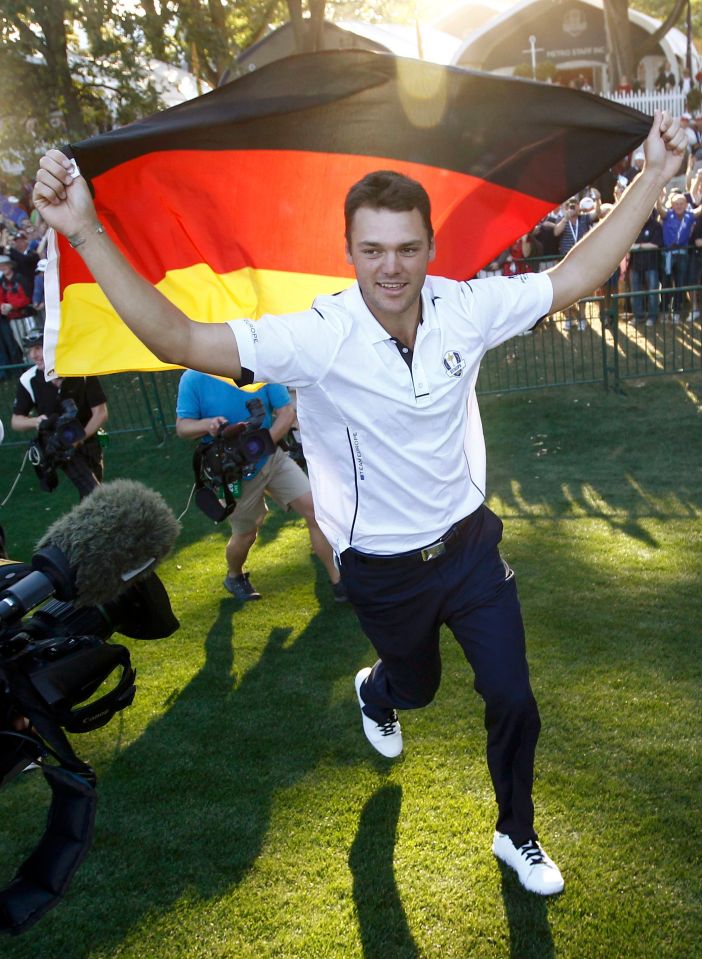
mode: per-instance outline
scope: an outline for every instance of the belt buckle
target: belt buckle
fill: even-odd
[[[422,549],[421,554],[422,561],[426,562],[434,559],[446,553],[446,545],[444,541],[440,541]]]

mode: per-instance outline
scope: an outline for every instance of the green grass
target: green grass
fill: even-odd
[[[376,757],[363,738],[352,688],[353,674],[373,657],[351,611],[334,606],[322,571],[311,558],[303,524],[274,511],[251,555],[250,568],[265,600],[240,608],[221,588],[224,533],[191,507],[176,552],[160,569],[182,627],[167,641],[129,643],[139,673],[136,703],[105,728],[74,740],[77,750],[98,768],[100,801],[94,846],[62,904],[25,936],[1,942],[7,959],[225,959],[347,959],[551,959],[690,959],[700,954],[702,907],[700,900],[700,636],[702,380],[629,384],[627,396],[608,395],[595,387],[483,399],[482,408],[488,447],[491,504],[505,519],[504,554],[517,571],[527,627],[532,679],[543,719],[535,793],[540,836],[565,873],[566,893],[548,902],[523,892],[511,872],[499,868],[488,849],[496,810],[485,765],[481,705],[457,645],[445,635],[443,683],[434,705],[404,717],[406,757],[393,764]],[[186,503],[190,480],[188,448],[174,440],[156,451],[147,437],[114,439],[107,450],[108,476],[129,475],[159,487],[178,514]],[[8,879],[39,828],[47,791],[41,777],[28,773],[0,792],[0,878]],[[11,555],[24,559],[46,525],[76,499],[65,483],[49,497],[25,474],[0,519],[7,529]],[[0,493],[10,487],[21,451],[0,449]]]

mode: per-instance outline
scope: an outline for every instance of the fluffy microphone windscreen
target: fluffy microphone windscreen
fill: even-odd
[[[137,481],[119,479],[101,485],[69,512],[51,525],[38,544],[38,548],[53,545],[64,553],[75,573],[78,606],[99,605],[115,598],[142,574],[150,572],[171,550],[181,526],[161,495]]]

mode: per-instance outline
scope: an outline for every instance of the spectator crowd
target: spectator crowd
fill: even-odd
[[[32,330],[44,328],[44,273],[47,262],[45,255],[47,237],[45,225],[37,210],[33,210],[28,198],[31,194],[31,183],[23,198],[8,194],[0,187],[0,380],[9,375],[4,367],[22,362],[25,355],[24,339]]]
[[[627,256],[603,289],[593,291],[593,296],[601,295],[606,306],[600,308],[600,318],[610,323],[616,312],[611,305],[611,294],[623,294],[621,313],[629,313],[629,323],[650,328],[668,321],[675,325],[699,320],[702,309],[701,291],[687,288],[699,286],[702,281],[702,117],[701,113],[693,117],[686,114],[681,119],[688,141],[688,151],[678,174],[663,192]],[[613,173],[612,202],[603,202],[600,191],[591,185],[547,214],[533,229],[500,254],[480,275],[538,272],[549,268],[572,248],[594,225],[611,211],[628,185],[642,170],[644,158],[643,151],[637,151]],[[589,321],[576,303],[564,313],[563,330],[586,329]]]

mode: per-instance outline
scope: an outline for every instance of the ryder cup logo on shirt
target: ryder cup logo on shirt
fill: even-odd
[[[450,376],[460,377],[462,374],[466,364],[459,352],[453,350],[445,353],[443,360],[443,364],[446,371]]]

